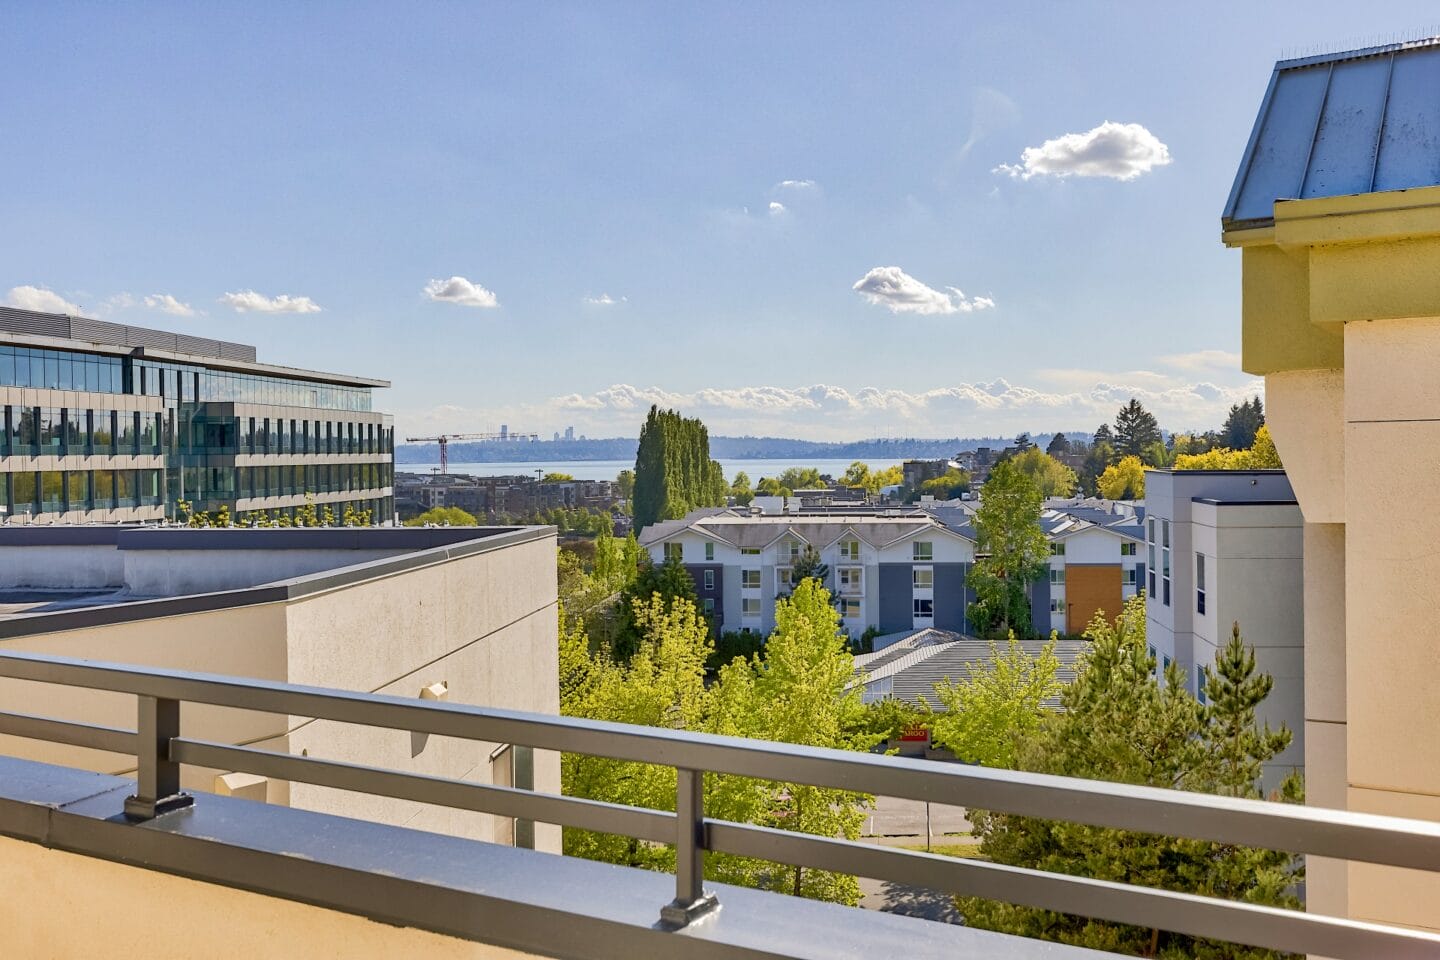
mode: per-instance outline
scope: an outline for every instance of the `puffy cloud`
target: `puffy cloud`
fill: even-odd
[[[6,305],[16,308],[42,312],[65,314],[78,314],[82,312],[79,306],[68,301],[58,294],[47,288],[28,285],[12,287],[6,298]]]
[[[219,302],[229,305],[237,312],[275,313],[313,313],[321,311],[321,307],[310,298],[305,296],[295,297],[283,294],[276,297],[267,297],[252,290],[246,290],[239,292],[228,292],[219,297]]]
[[[618,298],[613,297],[607,293],[603,293],[598,296],[586,296],[582,299],[585,304],[597,306],[610,306],[628,302],[628,297],[622,296]]]
[[[180,301],[170,294],[155,294],[144,297],[143,301],[145,306],[152,309],[157,309],[170,315],[189,317],[195,315],[195,311],[191,305]]]
[[[1026,147],[1018,164],[1001,164],[993,171],[1024,180],[1039,176],[1058,176],[1106,177],[1124,181],[1131,180],[1157,167],[1169,164],[1172,160],[1167,146],[1142,125],[1134,123],[1123,124],[1107,121],[1085,133],[1071,133],[1046,141],[1040,147]]]
[[[453,303],[459,305],[477,308],[494,308],[499,306],[496,295],[491,291],[461,276],[453,276],[447,280],[433,279],[425,286],[423,293],[425,297],[433,301]]]
[[[853,389],[836,385],[715,387],[679,390],[619,383],[591,393],[574,393],[538,402],[481,410],[440,407],[420,412],[397,412],[397,417],[411,432],[473,429],[473,423],[500,421],[547,428],[551,424],[572,425],[591,436],[634,436],[651,404],[680,409],[688,415],[701,417],[715,435],[765,435],[824,440],[854,440],[866,437],[1010,436],[1020,431],[1087,430],[1113,419],[1116,410],[1134,396],[1156,415],[1163,427],[1179,431],[1217,427],[1231,404],[1264,392],[1259,380],[1232,387],[1206,382],[1187,382],[1152,374],[1090,381],[1084,386],[1047,390],[1002,379],[954,384],[916,391],[874,386]]]
[[[870,303],[887,307],[893,313],[913,313],[923,315],[938,315],[972,312],[995,307],[994,299],[986,297],[967,298],[957,287],[947,287],[945,292],[934,289],[907,274],[899,266],[875,267],[853,285],[853,289]]]
[[[787,179],[779,182],[774,189],[779,190],[810,190],[817,187],[817,183],[812,179]]]
[[[787,209],[784,204],[776,201],[770,201],[768,207],[768,211],[771,216],[780,216],[786,213]]]

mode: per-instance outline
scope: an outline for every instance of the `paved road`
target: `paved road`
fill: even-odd
[[[911,886],[866,878],[860,878],[863,908],[944,922],[959,923],[961,919],[949,894]],[[923,802],[881,797],[862,831],[869,841],[888,846],[915,846],[925,844],[926,806]],[[932,842],[938,844],[954,841],[956,835],[968,835],[971,829],[963,808],[931,804],[929,812]]]

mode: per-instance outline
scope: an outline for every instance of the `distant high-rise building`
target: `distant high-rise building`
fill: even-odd
[[[499,435],[501,440],[504,441],[508,439],[508,425],[502,424],[500,427],[500,431]]]
[[[568,426],[565,431],[565,440],[569,441],[573,441],[575,439],[574,430],[574,426]]]
[[[556,430],[553,435],[553,440],[557,442],[560,440],[560,433]]]

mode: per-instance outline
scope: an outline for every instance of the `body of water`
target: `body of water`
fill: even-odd
[[[586,461],[464,463],[453,461],[448,465],[451,473],[478,476],[535,476],[536,471],[568,474],[579,480],[613,480],[621,470],[634,468],[634,461],[608,460]],[[754,485],[761,477],[776,476],[791,466],[812,467],[823,473],[838,478],[847,470],[852,461],[828,459],[812,460],[756,459],[752,460],[720,460],[726,479],[731,481],[737,471],[744,471]],[[439,471],[439,462],[423,463],[396,463],[396,471],[412,473],[430,473]],[[883,469],[899,464],[899,460],[868,460],[871,469]]]

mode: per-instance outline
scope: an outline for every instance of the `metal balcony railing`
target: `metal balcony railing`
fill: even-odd
[[[660,910],[663,925],[680,928],[716,905],[703,885],[705,853],[720,852],[845,873],[1281,951],[1358,960],[1440,957],[1440,934],[971,860],[957,859],[707,818],[703,811],[704,777],[709,772],[815,785],[1106,827],[1440,872],[1440,823],[1087,780],[940,763],[229,677],[27,654],[0,653],[0,677],[132,694],[139,704],[136,730],[0,712],[0,733],[136,756],[136,794],[126,802],[127,815],[138,822],[203,801],[180,791],[180,767],[192,764],[364,793],[622,835],[677,847],[676,898]],[[180,703],[196,703],[673,766],[677,772],[676,813],[434,777],[186,738],[180,724]]]

